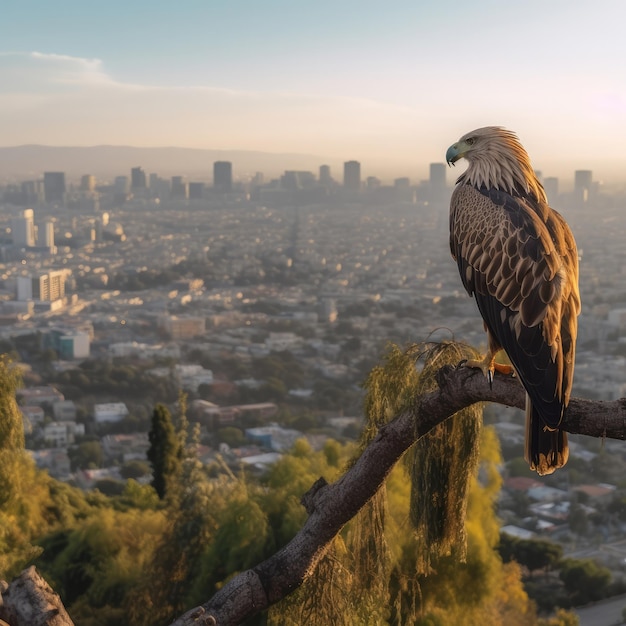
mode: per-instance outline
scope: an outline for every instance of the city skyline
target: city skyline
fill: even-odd
[[[275,0],[260,5],[240,0],[228,3],[180,2],[176,11],[141,0],[129,6],[116,1],[87,9],[73,0],[51,3],[36,0],[7,7],[7,22],[12,24],[0,46],[0,144],[176,146],[198,148],[317,154],[336,163],[356,159],[383,175],[407,175],[424,164],[441,161],[446,147],[472,128],[494,124],[512,128],[528,148],[535,167],[548,175],[564,177],[576,169],[592,168],[603,181],[618,180],[622,147],[615,139],[626,133],[626,79],[615,69],[615,60],[624,57],[626,45],[620,31],[624,8],[618,0],[543,3],[533,0],[518,6],[483,0],[464,3],[454,0],[440,7],[396,0],[384,8],[369,2],[302,3],[296,6]]]

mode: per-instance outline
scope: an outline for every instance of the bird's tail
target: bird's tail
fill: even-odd
[[[526,395],[526,438],[525,459],[530,465],[530,470],[536,470],[539,475],[550,474],[567,463],[569,452],[566,432],[560,429],[552,430],[545,427],[541,418],[533,408],[529,397]]]

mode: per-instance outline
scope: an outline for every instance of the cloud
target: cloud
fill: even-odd
[[[70,88],[80,89],[81,87],[98,86],[113,86],[120,85],[104,72],[102,61],[98,59],[88,59],[64,55],[35,52],[26,53],[12,52],[2,52],[0,56],[0,91],[4,93],[64,93]]]
[[[149,146],[172,145],[195,147],[255,149],[272,151],[315,152],[322,154],[351,154],[356,157],[376,150],[376,145],[398,140],[411,146],[410,136],[420,124],[418,110],[368,99],[283,92],[238,91],[209,86],[169,87],[123,83],[108,75],[101,60],[32,52],[28,53],[0,53],[0,82],[2,93],[0,104],[0,142],[4,145],[35,143],[63,145],[126,144]]]
[[[400,83],[404,95],[392,103],[394,78],[374,75],[359,91],[372,94],[370,98],[339,96],[336,92],[304,93],[287,91],[235,90],[209,85],[168,87],[117,81],[101,60],[37,52],[0,52],[0,146],[34,143],[53,145],[97,145],[174,146],[221,149],[244,149],[277,152],[312,153],[335,160],[362,159],[365,173],[385,174],[390,171],[415,178],[426,175],[426,163],[443,160],[444,149],[469,129],[491,124],[502,124],[518,132],[538,168],[545,169],[567,156],[580,167],[593,167],[594,156],[608,162],[618,157],[611,121],[623,120],[624,97],[619,90],[604,88],[601,100],[593,101],[597,85],[580,90],[579,79],[553,81],[534,79],[532,89],[520,89],[517,77],[500,79],[495,90],[471,77],[424,76],[414,80],[403,75]]]

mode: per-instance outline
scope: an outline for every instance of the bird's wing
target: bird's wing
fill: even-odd
[[[534,405],[548,427],[553,428],[559,424],[571,390],[576,332],[576,316],[580,307],[577,276],[578,266],[576,247],[569,228],[560,215],[545,205],[513,196],[498,190],[478,190],[470,185],[459,185],[453,195],[451,205],[450,244],[465,287],[475,298],[488,330],[508,355]]]

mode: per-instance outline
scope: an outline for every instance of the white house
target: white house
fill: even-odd
[[[94,418],[97,423],[112,422],[116,422],[120,421],[129,414],[127,407],[124,403],[107,403],[103,404],[94,404]]]

